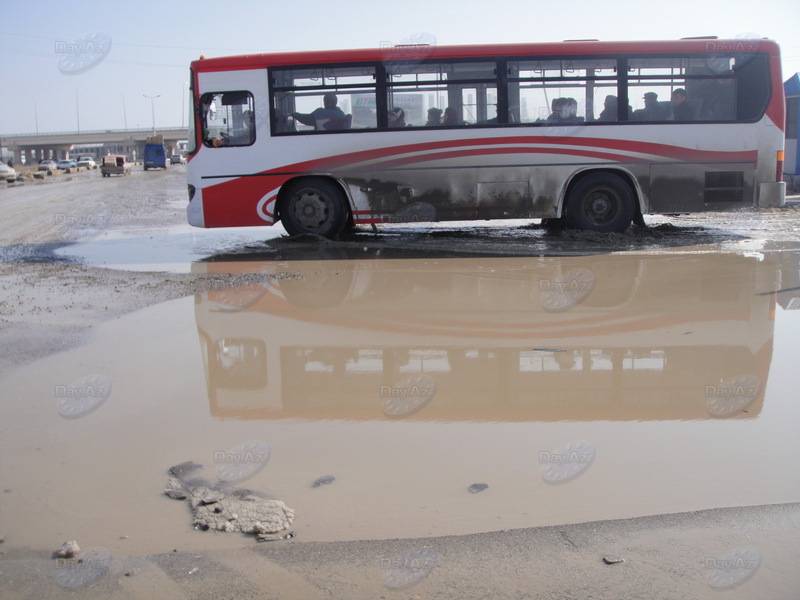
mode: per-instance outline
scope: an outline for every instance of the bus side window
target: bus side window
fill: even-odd
[[[337,66],[324,65],[295,67],[281,67],[270,69],[273,134],[322,133],[376,128],[377,95],[375,66],[371,64],[363,65]]]

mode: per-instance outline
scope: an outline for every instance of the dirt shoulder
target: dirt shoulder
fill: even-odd
[[[40,552],[15,553],[15,559],[0,562],[5,598],[80,598],[151,598],[156,588],[160,597],[198,600],[276,598],[319,599],[430,598],[459,600],[468,598],[560,600],[586,598],[710,599],[723,597],[733,600],[761,597],[779,600],[796,598],[798,578],[795,567],[797,530],[800,525],[800,503],[740,508],[729,508],[619,520],[435,538],[318,543],[294,539],[248,545],[236,550],[203,553],[175,551],[170,553],[141,556],[112,557],[105,551],[107,559],[94,570],[75,568],[72,579],[88,582],[73,589],[64,588],[66,566]]]

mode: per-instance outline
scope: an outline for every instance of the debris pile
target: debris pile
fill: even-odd
[[[293,537],[293,533],[277,535],[290,527],[294,519],[294,511],[279,500],[269,499],[260,493],[246,489],[219,486],[192,476],[200,466],[193,463],[183,463],[168,470],[170,476],[164,491],[167,496],[180,500],[188,499],[193,515],[193,525],[200,529],[232,532],[237,531],[247,534],[254,534],[258,541],[268,541]]]

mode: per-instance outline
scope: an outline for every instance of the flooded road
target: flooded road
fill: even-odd
[[[241,232],[230,237],[182,231],[182,225],[98,232],[56,251],[64,274],[73,260],[126,270],[125,276],[102,282],[55,316],[64,318],[85,302],[112,304],[132,271],[171,271],[203,285],[193,294],[100,320],[80,342],[3,371],[0,380],[0,455],[2,462],[0,589],[7,597],[245,598],[510,597],[792,598],[800,585],[797,575],[800,488],[796,358],[800,349],[800,254],[792,221],[773,236],[747,235],[747,222],[707,233],[666,227],[628,236],[566,238],[559,244],[535,227],[492,225],[461,233],[444,226],[427,238],[409,228],[367,232],[335,245]],[[199,466],[192,473],[228,495],[244,487],[293,509],[292,537],[259,545],[251,534],[196,529],[188,503],[164,495],[170,467],[189,461]],[[67,539],[90,550],[81,566],[50,556]],[[35,273],[31,264],[20,262],[15,277]]]
[[[232,549],[244,544],[242,536],[195,531],[186,507],[154,492],[164,487],[167,467],[186,461],[202,464],[210,478],[233,481],[285,501],[298,515],[293,527],[298,540],[331,542],[448,536],[731,507],[794,502],[800,495],[795,459],[798,454],[795,360],[800,319],[789,307],[800,293],[781,290],[797,267],[795,254],[758,256],[660,256],[296,262],[291,267],[300,279],[273,279],[161,304],[101,326],[90,343],[26,367],[3,380],[0,397],[21,399],[0,407],[5,428],[0,453],[16,457],[5,469],[3,509],[16,518],[5,524],[5,535],[34,547],[51,547],[54,537],[94,540],[116,556]],[[253,261],[240,263],[197,263],[195,270],[245,270],[273,277],[285,272],[286,264]],[[334,478],[325,485],[312,485],[326,474]],[[256,442],[267,452],[246,452]]]

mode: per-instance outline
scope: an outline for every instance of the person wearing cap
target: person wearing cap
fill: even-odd
[[[598,116],[597,121],[607,122],[612,121],[617,121],[618,117],[618,98],[614,95],[607,95],[604,100],[603,109]]]
[[[667,119],[669,115],[667,111],[662,106],[658,101],[658,95],[654,92],[646,92],[643,97],[645,108],[634,110],[633,119],[637,121],[662,121]]]

